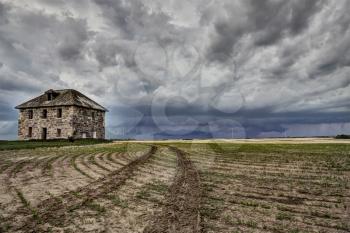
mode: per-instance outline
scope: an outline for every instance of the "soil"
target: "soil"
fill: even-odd
[[[188,233],[193,233],[200,232],[200,216],[199,212],[201,200],[201,191],[199,174],[189,158],[187,158],[186,153],[183,151],[174,147],[170,148],[177,154],[178,160],[177,174],[174,182],[170,188],[168,196],[166,198],[166,203],[159,215],[154,217],[154,221],[144,230],[144,233],[171,233],[175,232]]]

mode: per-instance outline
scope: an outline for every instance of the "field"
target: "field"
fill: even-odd
[[[151,233],[178,232],[182,233],[203,232],[288,232],[292,233],[305,232],[350,232],[350,143],[310,142],[306,141],[285,143],[278,141],[271,142],[189,141],[166,141],[164,142],[123,142],[80,146],[52,147],[38,147],[34,149],[22,149],[0,150],[0,232],[110,232],[131,233],[140,232]]]

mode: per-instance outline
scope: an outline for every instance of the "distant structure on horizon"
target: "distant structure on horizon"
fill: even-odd
[[[78,91],[72,89],[56,90],[50,89],[43,94],[17,106],[16,109],[19,109],[18,130],[18,140],[40,139],[44,140],[49,139],[67,139],[71,137],[76,139],[85,138],[105,139],[105,114],[108,110]]]

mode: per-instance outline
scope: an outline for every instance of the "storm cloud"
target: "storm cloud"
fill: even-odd
[[[259,137],[333,135],[350,132],[350,2],[346,0],[195,0],[188,1],[168,0],[129,0],[32,0],[30,4],[17,0],[0,0],[0,137],[4,139],[15,138],[17,121],[14,106],[51,88],[56,89],[72,88],[80,91],[99,102],[110,110],[107,116],[107,134],[113,138],[122,137],[126,138]]]

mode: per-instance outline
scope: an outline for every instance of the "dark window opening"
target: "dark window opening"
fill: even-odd
[[[92,119],[95,120],[95,112],[92,112]]]
[[[61,129],[57,129],[57,137],[61,137]]]
[[[45,108],[42,112],[42,118],[47,118],[47,110]]]
[[[55,91],[51,89],[45,92],[45,93],[47,97],[47,100],[50,101],[55,99],[55,97],[56,97],[60,94],[56,92]]]
[[[58,109],[57,110],[57,118],[62,118],[62,109],[60,108]]]
[[[32,127],[29,127],[28,130],[28,137],[32,137]]]
[[[42,128],[42,140],[46,140],[47,138],[47,128]]]
[[[33,119],[33,110],[28,110],[28,119]]]

